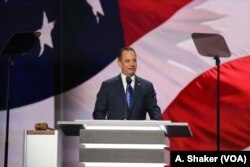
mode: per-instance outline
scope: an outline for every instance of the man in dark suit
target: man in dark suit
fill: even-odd
[[[97,96],[95,107],[93,114],[93,119],[99,119],[122,120],[124,119],[129,120],[145,120],[148,112],[150,119],[155,120],[162,120],[161,111],[157,104],[156,93],[152,83],[135,75],[137,67],[137,62],[136,53],[134,49],[130,47],[125,47],[120,50],[118,57],[118,64],[121,69],[121,74],[103,82]]]

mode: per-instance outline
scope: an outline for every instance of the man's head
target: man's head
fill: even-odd
[[[127,76],[133,76],[135,74],[137,67],[137,62],[136,53],[134,49],[130,47],[125,47],[121,49],[118,55],[118,65],[120,66],[121,70],[122,73]]]

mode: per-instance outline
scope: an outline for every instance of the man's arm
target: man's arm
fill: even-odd
[[[107,109],[107,89],[106,91],[107,87],[103,82],[101,86],[101,87],[97,95],[97,99],[96,99],[94,111],[92,115],[94,119],[106,119]]]
[[[153,120],[162,120],[162,117],[161,110],[157,103],[156,93],[155,91],[152,83],[150,83],[149,87],[148,91],[149,90],[147,97],[147,108],[149,115],[150,119]]]

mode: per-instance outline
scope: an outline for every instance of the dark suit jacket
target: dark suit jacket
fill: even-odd
[[[139,77],[135,76],[135,83],[133,97],[132,108],[130,112],[128,109],[126,103],[126,99],[124,90],[122,82],[121,75],[115,77],[107,80],[103,82],[97,96],[95,107],[93,114],[93,119],[101,119],[120,120],[124,119],[133,120],[145,120],[148,112],[150,119],[155,120],[160,120],[162,119],[160,107],[157,104],[156,94],[152,83],[146,80]]]

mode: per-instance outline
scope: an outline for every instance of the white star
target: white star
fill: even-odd
[[[104,13],[101,5],[100,0],[87,0],[87,3],[92,7],[92,11],[93,13],[96,17],[97,23],[99,23],[99,19],[101,18],[98,17],[98,13],[102,15],[103,17],[104,15]]]
[[[53,46],[51,36],[51,32],[54,27],[54,21],[49,23],[48,20],[48,19],[45,12],[43,14],[43,23],[41,29],[37,30],[37,31],[41,32],[40,41],[40,48],[41,48],[40,50],[39,57],[41,56],[44,50],[45,44],[51,47],[52,48]]]

